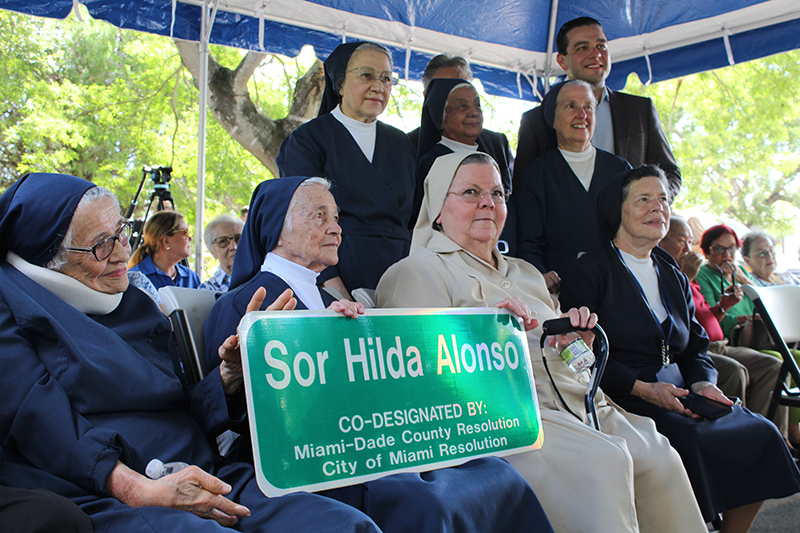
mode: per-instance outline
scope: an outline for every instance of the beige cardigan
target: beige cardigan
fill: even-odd
[[[527,304],[533,316],[541,322],[561,315],[558,301],[548,293],[543,276],[534,266],[520,259],[503,257],[495,248],[493,253],[498,263],[497,269],[462,248],[440,232],[434,232],[428,246],[389,268],[377,286],[375,300],[378,307],[404,308],[423,307],[489,307],[504,299],[518,297]],[[586,419],[584,400],[586,381],[582,383],[563,361],[554,348],[546,344],[545,355],[551,373],[561,393],[572,411]],[[528,332],[529,347],[538,399],[541,409],[563,410],[545,370],[539,346],[541,331],[541,326]],[[600,406],[607,404],[604,395],[599,390],[596,400]]]

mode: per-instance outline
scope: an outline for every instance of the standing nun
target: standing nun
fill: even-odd
[[[296,129],[282,144],[276,161],[282,176],[323,176],[333,183],[332,192],[341,210],[340,221],[343,237],[339,252],[339,264],[322,274],[321,280],[344,293],[359,288],[374,289],[380,277],[388,267],[408,254],[410,244],[415,181],[415,154],[412,144],[405,133],[376,119],[386,108],[397,77],[392,71],[392,59],[388,50],[374,43],[355,42],[339,45],[325,61],[325,90],[318,117]]]

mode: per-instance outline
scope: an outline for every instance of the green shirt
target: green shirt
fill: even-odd
[[[723,288],[732,285],[722,275],[719,271],[705,263],[699,270],[696,279],[699,285],[702,294],[710,306],[718,305]],[[721,327],[723,332],[728,339],[732,341],[732,332],[737,323],[737,316],[744,315],[750,316],[755,312],[754,304],[747,296],[743,296],[742,300],[728,310],[720,322]]]

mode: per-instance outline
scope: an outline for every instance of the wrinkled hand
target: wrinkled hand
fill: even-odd
[[[657,382],[653,383],[649,383],[637,380],[632,390],[632,394],[660,407],[672,410],[686,416],[692,416],[692,412],[685,408],[678,399],[689,394],[688,390],[676,387],[670,383]]]
[[[703,262],[703,258],[699,253],[692,251],[682,258],[679,262],[681,272],[685,274],[689,279],[690,281],[695,279]]]
[[[131,507],[156,506],[184,510],[204,518],[214,520],[224,527],[230,527],[238,523],[238,518],[250,516],[250,512],[246,507],[239,505],[223,496],[231,491],[231,486],[195,466],[188,467],[178,472],[156,480],[150,480],[130,469],[122,463],[118,463],[107,480],[108,491],[123,503]]]
[[[559,276],[556,271],[551,271],[544,274],[543,278],[544,277],[548,291],[552,294],[557,294],[559,290],[561,280]]]
[[[595,313],[590,313],[590,310],[585,306],[578,309],[573,307],[569,311],[562,313],[561,317],[569,317],[572,326],[590,329],[594,327],[597,323],[598,318]],[[590,349],[593,345],[595,335],[590,331],[577,331],[577,333]],[[548,339],[549,346],[555,346],[557,341],[564,345],[568,344],[566,340],[563,336],[555,336]]]
[[[356,318],[365,313],[365,308],[361,303],[352,301],[346,299],[342,299],[332,303],[327,309],[335,311],[352,318]]]
[[[222,361],[219,368],[220,376],[225,394],[229,395],[235,392],[241,387],[243,380],[243,373],[238,335],[231,335],[223,342],[218,351],[219,356]],[[265,310],[292,310],[296,307],[297,301],[293,296],[291,289],[287,289]],[[246,313],[259,310],[266,295],[266,291],[263,287],[259,287],[254,294],[246,309]]]
[[[726,397],[722,391],[712,383],[708,382],[696,382],[691,385],[692,391],[696,394],[704,396],[712,400],[731,406],[735,404],[727,397]]]
[[[534,329],[539,326],[539,321],[533,318],[531,313],[526,303],[519,298],[515,297],[514,298],[506,299],[496,303],[491,307],[506,309],[510,311],[522,319],[526,331]]]
[[[724,309],[728,310],[732,307],[737,304],[742,300],[743,296],[743,291],[740,286],[733,286],[732,288],[730,287],[726,288],[726,291],[721,294],[720,300],[720,304]]]

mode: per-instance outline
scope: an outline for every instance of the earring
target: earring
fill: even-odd
[[[168,246],[167,245],[166,250],[171,250],[171,248],[172,247]]]

